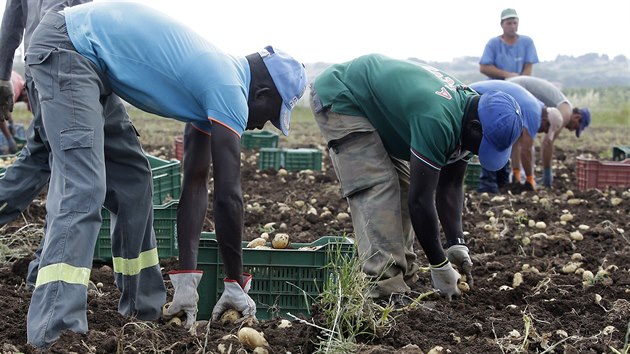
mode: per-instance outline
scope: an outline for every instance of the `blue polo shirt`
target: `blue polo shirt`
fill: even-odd
[[[487,43],[485,47],[481,58],[479,64],[484,65],[493,65],[500,69],[511,72],[522,74],[525,63],[530,63],[534,64],[539,62],[536,49],[533,41],[529,36],[519,35],[517,41],[513,44],[507,44],[501,40],[500,36],[491,38]]]
[[[495,90],[504,92],[512,96],[517,102],[521,108],[525,127],[532,138],[535,137],[541,124],[542,110],[544,104],[521,86],[508,81],[496,80],[487,80],[485,81],[481,81],[471,84],[470,87],[479,93],[482,94],[488,91]]]
[[[64,9],[69,37],[78,52],[93,62],[108,78],[115,93],[131,104],[143,110],[162,116],[193,123],[196,127],[209,133],[213,121],[224,125],[240,136],[247,125],[248,108],[247,104],[250,80],[249,66],[245,58],[236,58],[224,53],[188,27],[149,7],[134,3],[110,2],[95,2]]]

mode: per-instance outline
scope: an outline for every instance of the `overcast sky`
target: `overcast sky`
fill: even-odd
[[[314,0],[310,1],[290,0],[272,0],[268,1],[232,0],[215,1],[201,0],[133,0],[157,8],[186,23],[224,51],[236,55],[246,55],[270,44],[282,49],[305,63],[346,61],[363,54],[376,52],[402,59],[413,57],[431,61],[447,61],[464,56],[480,56],[488,39],[501,34],[500,11],[508,7],[516,8],[520,18],[519,33],[533,37],[541,61],[553,60],[559,55],[579,56],[588,53],[606,54],[612,57],[622,54],[630,58],[629,0],[477,0],[440,0],[436,1],[416,0]],[[3,12],[5,0],[0,0],[0,4]]]

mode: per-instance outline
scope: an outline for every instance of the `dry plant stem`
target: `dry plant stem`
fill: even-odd
[[[529,316],[525,315],[523,317],[524,325],[524,329],[525,331],[523,341],[521,347],[523,350],[527,350],[528,342],[528,338],[530,330],[531,324],[531,319]]]

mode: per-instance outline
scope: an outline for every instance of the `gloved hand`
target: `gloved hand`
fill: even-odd
[[[182,311],[186,314],[186,319],[183,326],[188,329],[194,324],[198,310],[197,304],[199,297],[197,290],[198,285],[202,277],[203,273],[202,271],[192,270],[181,270],[179,271],[172,271],[168,273],[171,281],[175,290],[172,303],[168,308],[165,314],[164,319],[168,321],[174,317],[180,312]]]
[[[531,176],[526,176],[525,189],[531,191],[535,191],[536,189],[536,183],[533,175]]]
[[[460,275],[452,266],[450,262],[446,262],[448,263],[438,268],[430,267],[432,283],[434,288],[436,288],[439,292],[440,296],[446,297],[450,302],[453,296],[457,297],[461,296],[461,292],[457,285],[460,279]]]
[[[543,173],[542,184],[546,187],[551,187],[552,185],[553,180],[552,169],[551,167],[547,167],[543,169]]]
[[[472,261],[469,255],[469,250],[467,246],[463,245],[453,245],[446,250],[446,255],[449,261],[457,266],[459,270],[463,271],[466,276],[467,282],[472,289],[474,282],[472,275]]]
[[[212,320],[216,322],[225,311],[231,308],[239,312],[243,315],[241,321],[250,318],[255,318],[256,309],[256,305],[252,298],[247,294],[251,287],[252,278],[251,274],[243,273],[243,286],[242,288],[236,280],[225,278],[224,281],[224,290],[221,297],[214,307],[212,314]]]
[[[6,121],[9,117],[9,112],[13,112],[13,104],[14,94],[13,87],[10,80],[6,81],[7,80],[0,80],[0,121]]]

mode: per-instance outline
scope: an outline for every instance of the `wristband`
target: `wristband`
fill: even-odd
[[[436,265],[430,265],[430,267],[434,269],[436,268],[440,268],[445,265],[448,264],[449,261],[447,257],[444,261]]]
[[[464,245],[465,247],[466,243],[465,240],[462,238],[458,238],[451,240],[447,240],[447,241],[443,246],[444,249],[447,249],[455,245]]]

